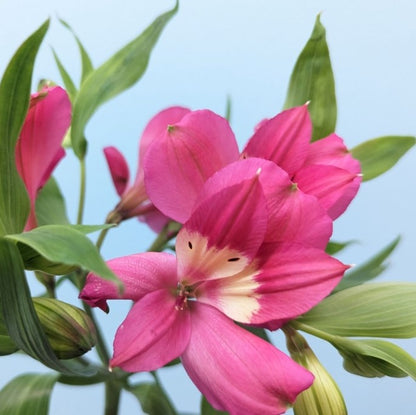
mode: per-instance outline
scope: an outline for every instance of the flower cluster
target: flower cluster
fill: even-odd
[[[120,201],[111,215],[115,222],[135,216],[142,218],[153,228],[159,230],[171,219],[183,225],[176,238],[176,255],[165,252],[148,252],[109,260],[108,265],[125,285],[122,295],[113,283],[90,272],[80,296],[87,303],[107,311],[107,299],[133,299],[134,305],[116,333],[110,366],[133,372],[157,370],[179,356],[190,377],[214,408],[234,414],[282,414],[299,394],[313,384],[313,375],[276,348],[248,331],[249,326],[276,329],[309,310],[331,293],[348,267],[324,252],[332,232],[332,223],[347,207],[357,192],[361,181],[359,164],[348,152],[341,138],[334,134],[315,142],[311,142],[312,127],[307,104],[283,112],[257,126],[254,134],[240,153],[233,133],[227,120],[208,110],[194,111],[180,107],[169,108],[156,115],[147,126],[141,139],[138,171],[134,183],[129,186],[129,170],[123,156],[113,147],[106,148],[105,153]]]

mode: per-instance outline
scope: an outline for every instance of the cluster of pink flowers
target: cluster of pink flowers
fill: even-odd
[[[111,260],[107,263],[124,284],[125,290],[121,296],[114,284],[90,273],[80,297],[89,304],[107,310],[107,299],[133,299],[134,305],[115,335],[113,356],[109,365],[133,372],[157,370],[179,356],[190,377],[214,408],[234,414],[281,414],[295,401],[297,395],[313,384],[313,375],[272,345],[247,331],[240,325],[252,325],[275,330],[309,310],[332,292],[348,267],[324,252],[332,232],[332,223],[347,207],[357,192],[361,181],[359,164],[348,152],[341,138],[334,134],[315,142],[311,142],[312,127],[307,104],[283,112],[271,119],[262,121],[241,153],[227,120],[209,110],[193,111],[180,107],[169,108],[156,115],[146,127],[141,140],[138,171],[134,182],[129,186],[129,169],[122,155],[113,146],[104,150],[120,201],[114,211],[120,220],[137,215],[158,231],[171,219],[183,225],[176,238],[176,255],[164,252],[147,252]]]

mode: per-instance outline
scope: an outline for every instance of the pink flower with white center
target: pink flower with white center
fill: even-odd
[[[185,222],[189,216],[204,182],[216,171],[238,158],[257,157],[272,161],[285,170],[292,181],[305,193],[316,197],[332,219],[337,218],[347,207],[357,192],[361,181],[359,164],[348,152],[341,138],[333,134],[324,139],[311,143],[312,126],[307,105],[284,111],[271,119],[262,121],[240,155],[239,155],[234,135],[225,119],[209,111],[197,111],[189,112],[175,124],[167,126],[160,140],[151,144],[144,158],[145,183],[150,199],[163,213],[181,223]],[[187,200],[186,204],[176,204],[178,198]]]
[[[292,219],[285,202],[293,206],[290,192],[284,192],[288,184],[286,175],[271,162],[253,158],[231,164],[213,176],[204,186],[193,211],[178,235],[176,243],[176,255],[152,252],[128,256],[108,261],[108,265],[124,283],[125,292],[120,296],[115,285],[90,273],[80,297],[89,304],[107,310],[107,300],[122,298],[134,300],[134,305],[118,330],[114,342],[114,354],[110,364],[132,372],[156,370],[179,356],[190,378],[216,409],[228,411],[232,415],[252,414],[273,415],[283,413],[295,400],[297,395],[312,384],[313,376],[275,347],[238,326],[234,322],[260,325],[272,321],[286,321],[306,312],[331,292],[342,276],[347,267],[320,249],[302,244],[298,241],[311,238],[303,222]],[[266,242],[270,219],[279,226],[279,211],[281,220],[289,220],[289,225],[281,223],[284,229],[276,242]],[[267,187],[278,186],[280,199],[274,211],[272,202],[267,200]]]
[[[39,191],[46,183],[59,161],[64,157],[65,152],[62,146],[62,142],[71,122],[71,104],[66,92],[61,87],[45,87],[39,92],[31,95],[29,109],[16,144],[15,156],[17,169],[25,185],[30,201],[30,214],[24,230],[30,230],[37,226],[35,207],[36,198]]]

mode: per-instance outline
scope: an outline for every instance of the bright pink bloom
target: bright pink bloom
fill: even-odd
[[[361,182],[359,162],[351,156],[340,137],[335,134],[311,143],[312,131],[312,124],[307,104],[281,112],[272,119],[262,121],[242,152],[242,157],[261,157],[272,161],[287,171],[291,179],[306,193],[316,196],[329,215],[334,220],[342,214],[356,194]]]
[[[114,342],[114,355],[110,364],[132,372],[155,370],[179,356],[191,379],[216,409],[225,410],[232,414],[279,414],[284,412],[300,392],[312,385],[313,376],[273,346],[236,325],[232,320],[247,324],[264,325],[274,321],[274,326],[304,313],[328,295],[339,281],[347,267],[321,250],[298,242],[309,237],[303,220],[296,221],[291,216],[288,207],[294,205],[291,193],[282,191],[288,187],[287,176],[274,164],[265,160],[253,158],[231,164],[214,175],[203,187],[194,210],[177,236],[175,256],[165,253],[144,253],[110,260],[108,264],[124,283],[125,290],[121,298],[114,284],[90,273],[80,297],[89,304],[107,310],[107,299],[128,298],[136,302],[118,330]],[[278,227],[291,227],[270,238],[274,242],[267,242],[270,220]],[[272,185],[277,187],[280,200],[274,204],[269,193]],[[291,215],[296,216],[299,211],[295,209]],[[299,191],[288,183],[293,192]]]
[[[58,162],[64,157],[65,153],[62,147],[62,141],[71,121],[71,104],[66,92],[61,87],[46,87],[41,91],[31,95],[30,106],[17,143],[15,153],[17,169],[25,185],[30,201],[31,211],[24,230],[29,230],[37,226],[35,211],[35,203],[38,192],[44,185],[50,177]]]
[[[282,112],[272,119],[261,122],[239,157],[234,135],[225,119],[207,110],[190,112],[169,128],[161,140],[151,144],[144,159],[145,181],[146,189],[152,202],[166,215],[181,223],[185,222],[189,216],[204,182],[216,171],[239,158],[257,157],[272,161],[285,170],[292,181],[305,193],[315,196],[332,219],[338,217],[346,208],[356,194],[361,180],[359,176],[360,168],[358,161],[351,157],[341,139],[334,134],[311,144],[312,125],[306,105]]]
[[[155,206],[149,201],[145,188],[144,183],[143,160],[148,148],[151,143],[159,140],[168,130],[168,126],[178,121],[185,115],[191,111],[182,107],[171,107],[159,113],[150,120],[142,134],[140,142],[139,153],[138,167],[135,179],[133,183],[129,186],[130,174],[128,165],[124,157],[116,148],[111,146],[104,149],[104,152],[117,193],[121,198],[114,211],[109,214],[114,217],[111,221],[119,222],[126,219],[137,216],[141,219],[145,220],[150,227],[156,231],[159,232],[168,221],[167,217],[157,210]]]

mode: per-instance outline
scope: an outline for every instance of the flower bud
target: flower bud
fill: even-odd
[[[95,345],[96,339],[96,331],[93,323],[87,314],[82,310],[74,306],[55,299],[45,298],[34,298],[33,301],[36,312],[47,337],[57,357],[61,359],[68,359],[80,356],[88,351]]]
[[[322,365],[304,338],[294,329],[287,327],[285,331],[288,349],[292,358],[294,360],[314,374],[315,378],[314,382],[311,387],[300,394],[297,398],[293,407],[295,415],[320,415],[324,414],[339,415],[347,415],[347,409],[342,394],[334,380]]]

